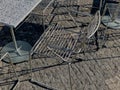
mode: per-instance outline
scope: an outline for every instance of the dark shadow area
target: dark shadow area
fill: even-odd
[[[17,40],[26,41],[27,42],[33,46],[38,39],[44,31],[43,26],[38,24],[31,23],[25,22],[25,24],[24,22],[18,30],[15,30],[16,41]],[[0,47],[2,47],[6,45],[7,43],[12,42],[12,36],[11,38],[10,28],[6,26],[4,26],[0,32],[0,38],[1,36],[0,41]],[[45,27],[47,27],[46,25]]]
[[[16,29],[15,35],[16,33],[16,40],[20,40],[25,41],[29,43],[33,46],[35,43],[39,38],[44,31],[43,26],[39,24],[37,24],[25,22],[26,23],[22,23],[24,24],[17,30]],[[47,27],[47,26],[46,25],[46,27]]]
[[[91,14],[95,15],[93,14],[95,14],[98,9],[99,11],[100,3],[101,0],[93,0],[92,9],[91,10]],[[102,1],[101,14],[103,13],[104,7],[106,3],[106,0],[102,0]]]
[[[105,60],[103,59],[107,60],[105,59],[110,60],[117,58],[120,58],[120,56],[113,56],[111,57],[104,57],[98,58],[88,59],[86,60],[79,58],[75,60],[82,61],[87,61],[96,60],[94,61]]]
[[[14,90],[14,89],[19,82],[17,79],[14,83],[14,84],[10,90]]]
[[[85,60],[87,59],[78,58],[73,61],[72,60],[72,64],[78,63],[86,61],[90,61],[95,60],[95,61],[104,60],[104,59],[107,60],[112,60],[116,58],[120,58],[120,56],[111,56],[109,57],[95,57],[92,59],[87,58],[89,59]],[[32,71],[33,73],[36,72],[50,68],[61,66],[62,68],[62,65],[68,65],[68,63],[66,62],[61,62],[61,63],[49,65],[42,67],[40,67],[32,68]],[[14,78],[14,76],[10,76],[12,77],[7,78],[4,80],[5,82],[1,82],[0,85],[1,86],[10,85],[8,84],[12,84],[15,82],[13,81],[7,81],[7,83],[6,80],[12,79],[10,78]],[[26,70],[17,71],[19,77],[25,75],[30,74],[30,69],[26,69]],[[10,72],[13,73],[15,72]],[[21,80],[21,82],[22,82],[22,81]],[[49,90],[49,89],[48,88],[48,90]],[[51,90],[51,89],[50,88],[50,90]]]
[[[29,82],[35,85],[40,86],[40,87],[45,89],[48,90],[58,90],[53,88],[54,87],[47,86],[47,85],[40,82],[35,81],[31,80],[29,80]]]
[[[91,13],[91,14],[95,14],[98,9],[99,11],[100,2],[101,0],[93,0],[92,8]],[[106,3],[119,3],[115,0],[102,0],[102,1],[101,14],[102,15],[104,11]],[[109,15],[109,13],[107,9],[105,14]]]
[[[2,47],[6,45],[8,43],[12,41],[12,38],[10,34],[10,27],[6,26],[3,26],[0,32],[0,47]]]

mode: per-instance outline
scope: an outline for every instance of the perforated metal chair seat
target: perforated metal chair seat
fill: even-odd
[[[72,53],[77,42],[72,36],[71,33],[66,32],[63,28],[58,25],[53,25],[53,26],[47,29],[39,39],[34,46],[32,50],[32,53],[30,54],[34,54],[34,53],[40,56],[43,55],[44,55],[48,56],[53,57],[54,55],[59,57],[66,61],[70,56]]]

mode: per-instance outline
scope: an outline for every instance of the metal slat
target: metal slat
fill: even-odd
[[[38,44],[34,51],[35,52],[40,52],[37,54],[44,54],[48,56],[51,56],[51,52],[56,55],[60,57],[63,60],[68,61],[64,59],[68,58],[67,57],[71,55],[76,39],[75,41],[74,38],[72,38],[71,34],[63,29],[63,26],[56,24],[58,25],[54,25],[54,27],[50,29],[47,30],[49,31],[44,32],[44,33],[41,40],[39,39],[37,43]]]

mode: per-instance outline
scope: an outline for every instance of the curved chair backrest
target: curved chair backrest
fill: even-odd
[[[101,21],[100,11],[98,10],[90,23],[87,28],[87,37],[88,39],[92,37],[98,29],[100,25]]]

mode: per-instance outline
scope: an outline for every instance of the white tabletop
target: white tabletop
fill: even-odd
[[[0,0],[0,23],[2,23],[16,27],[21,23],[32,10],[43,0]]]

